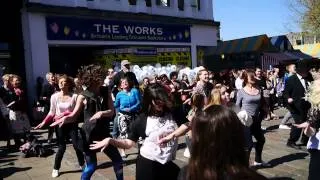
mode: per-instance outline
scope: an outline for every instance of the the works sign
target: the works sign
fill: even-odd
[[[141,41],[164,42],[191,42],[190,26],[186,25],[170,25],[166,24],[144,23],[133,22],[117,21],[113,21],[97,19],[86,19],[63,17],[47,17],[46,20],[47,32],[47,36],[48,40],[82,40],[117,41]]]

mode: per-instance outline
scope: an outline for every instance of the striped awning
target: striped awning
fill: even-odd
[[[286,61],[296,60],[291,57],[292,56],[287,55],[284,53],[263,53],[263,55],[261,57],[261,67],[264,71],[265,70],[269,69],[269,66],[276,66]]]
[[[272,46],[267,35],[259,35],[261,36],[256,36],[239,39],[232,40],[228,41],[224,41],[219,44],[214,53],[215,54],[231,54],[236,53],[251,52],[267,50],[272,47]]]
[[[296,46],[294,46],[294,49],[297,49],[303,52],[304,53],[309,55],[315,58],[320,58],[320,43],[315,43],[317,44],[308,44]]]
[[[292,50],[293,48],[290,42],[286,36],[284,35],[280,35],[282,36],[275,36],[270,38],[271,44],[279,50],[281,51]]]

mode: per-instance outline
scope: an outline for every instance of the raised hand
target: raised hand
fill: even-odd
[[[99,151],[103,152],[105,148],[109,145],[110,141],[110,138],[105,138],[104,140],[100,141],[93,141],[93,144],[90,145],[90,149],[93,150],[100,149],[101,147],[101,150]]]

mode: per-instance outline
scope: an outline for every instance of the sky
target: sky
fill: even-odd
[[[289,32],[295,32],[299,31],[299,27],[295,24],[295,19],[289,5],[291,0],[213,0],[213,4],[214,18],[215,21],[220,21],[221,25],[221,39],[225,41],[225,40],[229,40],[264,34],[266,34],[269,36],[281,35],[285,34]]]

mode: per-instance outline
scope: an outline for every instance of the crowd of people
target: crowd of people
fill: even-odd
[[[319,73],[314,70],[308,71],[307,67],[302,64],[288,64],[284,72],[281,68],[274,68],[264,72],[261,68],[237,70],[224,70],[218,73],[208,71],[203,67],[197,67],[197,77],[191,81],[187,74],[175,71],[144,77],[138,82],[135,73],[131,71],[132,67],[128,60],[122,60],[119,72],[96,65],[83,66],[75,78],[47,73],[46,77],[47,83],[38,86],[37,108],[46,114],[35,129],[48,128],[48,142],[52,143],[54,131],[56,133],[58,148],[51,177],[58,177],[61,163],[69,139],[71,139],[82,173],[81,179],[90,179],[97,166],[96,152],[100,150],[110,157],[117,180],[123,179],[123,160],[127,157],[125,150],[137,146],[139,150],[136,165],[136,180],[185,179],[191,180],[198,179],[208,180],[217,179],[267,179],[254,171],[249,167],[254,166],[267,167],[271,165],[263,160],[263,148],[266,140],[261,125],[262,121],[276,120],[280,118],[274,113],[275,107],[288,107],[288,112],[279,124],[280,129],[290,129],[290,137],[287,143],[288,147],[298,149],[306,145],[311,152],[309,179],[316,179],[319,174],[316,169],[320,161],[320,147],[315,143],[319,138],[318,130],[319,126],[319,100],[320,84],[316,79]],[[31,129],[24,104],[25,96],[19,85],[21,80],[17,75],[4,75],[2,79],[4,84],[0,93],[2,102],[1,109],[6,138],[9,147],[11,138],[14,138],[16,146],[20,146],[25,136]],[[178,146],[178,137],[185,136],[187,146],[184,155],[190,159],[188,165],[181,169],[173,162]],[[252,147],[256,148],[254,162],[249,161]],[[302,133],[301,144],[296,144],[300,137]],[[256,139],[255,146],[252,137]]]

